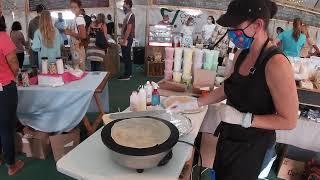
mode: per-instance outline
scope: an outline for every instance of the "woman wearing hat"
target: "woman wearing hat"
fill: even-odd
[[[221,105],[218,112],[219,116],[218,119],[212,119],[212,121],[222,120],[215,133],[219,138],[217,146],[214,167],[218,180],[256,180],[263,167],[274,147],[276,138],[275,130],[289,130],[295,128],[296,124],[298,109],[298,99],[296,87],[291,66],[288,60],[278,48],[273,46],[269,39],[267,32],[269,21],[277,12],[277,7],[275,3],[269,0],[233,0],[229,5],[227,12],[221,16],[217,23],[224,27],[228,27],[228,36],[237,48],[241,49],[237,54],[235,58],[233,67],[229,77],[221,88],[215,89],[209,96],[200,98],[192,102],[177,104],[171,107],[172,110],[177,111],[187,110],[197,108],[201,106],[212,104],[227,100],[227,105]]]

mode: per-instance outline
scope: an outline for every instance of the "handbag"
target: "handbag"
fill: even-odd
[[[96,32],[96,40],[95,45],[99,48],[103,49],[107,49],[108,47],[108,42],[105,36],[103,31],[100,30]]]

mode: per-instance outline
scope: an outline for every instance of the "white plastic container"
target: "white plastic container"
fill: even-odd
[[[139,97],[139,111],[146,111],[147,109],[147,95],[146,91],[144,87],[140,88],[138,95]]]
[[[139,111],[139,97],[137,92],[135,91],[131,94],[130,99],[130,111],[135,112]]]

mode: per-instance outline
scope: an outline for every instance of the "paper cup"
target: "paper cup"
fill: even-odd
[[[174,51],[175,49],[171,47],[166,47],[165,49],[166,55],[166,59],[169,60],[173,60],[174,56]]]
[[[176,82],[180,83],[181,82],[182,74],[181,72],[173,72],[173,81]]]
[[[173,67],[173,65],[174,61],[172,60],[165,60],[165,70],[168,71],[172,71]]]
[[[164,75],[165,80],[172,80],[173,75],[173,71],[171,70],[169,71],[165,70],[164,73],[165,77]]]
[[[191,61],[192,63],[193,57],[193,49],[189,48],[184,48],[184,59],[183,57],[184,61],[189,61],[187,62]]]
[[[182,78],[183,83],[188,84],[186,85],[190,85],[192,82],[192,76],[190,75],[184,75]]]

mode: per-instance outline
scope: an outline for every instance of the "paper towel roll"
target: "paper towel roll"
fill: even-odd
[[[41,68],[42,72],[41,70],[42,74],[48,74],[48,60],[42,60],[42,64]]]
[[[64,65],[62,59],[57,59],[56,62],[57,70],[58,74],[63,74],[64,72]]]

